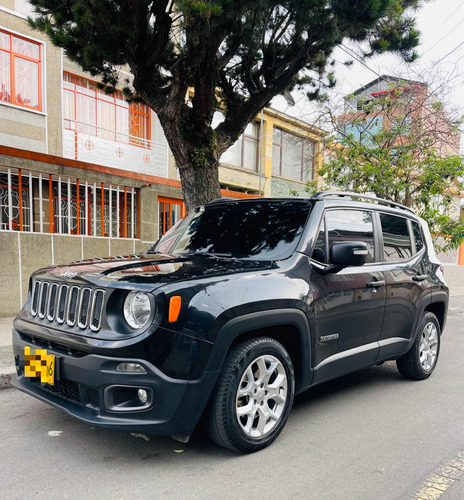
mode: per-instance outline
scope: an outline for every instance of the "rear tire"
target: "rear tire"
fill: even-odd
[[[294,398],[295,377],[291,359],[284,347],[274,339],[262,337],[246,341],[233,348],[227,356],[210,404],[208,423],[208,432],[211,439],[221,446],[242,453],[251,453],[269,446],[278,436],[287,422]]]
[[[435,368],[438,359],[440,347],[440,325],[436,316],[430,312],[425,312],[418,326],[414,343],[410,350],[404,355],[396,361],[398,369],[404,377],[417,380],[423,380],[429,377]]]

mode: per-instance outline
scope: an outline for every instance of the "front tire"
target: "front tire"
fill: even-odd
[[[434,370],[437,363],[440,347],[440,325],[436,316],[430,312],[426,312],[423,317],[418,326],[415,340],[413,345],[409,351],[396,361],[398,369],[404,377],[418,380],[422,380],[428,378]]]
[[[269,446],[278,436],[287,422],[294,398],[295,377],[291,359],[284,347],[274,339],[262,337],[246,341],[233,348],[227,356],[210,404],[208,429],[211,439],[222,446],[238,452],[251,453]]]

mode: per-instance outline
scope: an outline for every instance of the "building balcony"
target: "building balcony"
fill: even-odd
[[[158,142],[143,138],[134,136],[84,123],[66,119],[64,123],[63,136],[63,157],[132,172],[168,178],[168,145],[164,142]]]

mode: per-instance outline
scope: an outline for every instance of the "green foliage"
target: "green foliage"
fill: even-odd
[[[328,157],[318,173],[324,178],[325,188],[330,187],[360,193],[373,193],[377,196],[412,207],[429,224],[437,250],[446,251],[457,247],[464,239],[464,218],[459,216],[459,208],[453,213],[453,199],[464,193],[462,181],[464,174],[464,161],[462,156],[440,153],[439,131],[436,127],[444,126],[445,120],[434,127],[426,125],[434,122],[432,118],[423,121],[417,114],[417,103],[413,98],[408,102],[401,102],[402,95],[395,92],[386,97],[376,99],[375,104],[369,103],[364,112],[353,118],[348,122],[338,122],[339,133],[328,141]],[[372,129],[366,126],[366,119],[379,116],[383,117],[383,127]],[[437,109],[430,108],[430,113],[441,113],[441,108]],[[354,127],[360,135],[346,132]],[[408,118],[412,121],[412,126],[404,126]],[[442,130],[444,140],[449,139],[446,132]]]
[[[289,91],[298,86],[306,86],[308,99],[326,99],[324,89],[335,85],[329,58],[334,48],[347,38],[362,43],[367,56],[387,51],[398,53],[407,60],[415,59],[414,47],[418,45],[418,33],[406,11],[419,5],[419,0],[283,0],[144,0],[30,0],[38,16],[29,20],[31,26],[47,34],[54,44],[64,49],[67,56],[92,75],[100,75],[104,84],[114,89],[120,77],[117,67],[127,65],[134,76],[131,86],[125,85],[124,95],[131,97],[134,93],[157,113],[177,163],[185,166],[192,154],[184,154],[194,148],[211,147],[209,140],[213,115],[217,105],[215,94],[219,93],[225,118],[217,128],[215,145],[217,157],[229,147],[261,109],[275,96]],[[184,101],[188,87],[196,89],[189,108]]]

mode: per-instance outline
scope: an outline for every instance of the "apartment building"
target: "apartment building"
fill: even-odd
[[[0,269],[0,316],[14,315],[26,297],[29,274],[38,268],[87,258],[133,254],[144,250],[186,213],[178,173],[156,114],[143,103],[126,103],[120,91],[108,95],[98,87],[96,80],[66,58],[62,50],[53,46],[46,36],[29,28],[26,18],[32,12],[27,0],[3,0],[0,9],[0,249],[3,264]],[[220,178],[223,196],[235,197],[304,195],[307,181],[312,179],[317,168],[323,132],[277,111],[265,109],[221,159]],[[218,112],[214,120],[222,120]]]
[[[398,134],[398,143],[403,142],[409,131],[419,127],[431,136],[436,137],[433,145],[442,156],[459,154],[460,142],[460,135],[454,128],[449,118],[440,106],[436,106],[436,97],[430,92],[426,83],[383,75],[356,90],[345,98],[345,112],[338,120],[346,125],[346,132],[351,133],[360,140],[368,140],[369,135],[383,129],[397,128]],[[386,110],[376,106],[376,101],[390,95],[390,107]]]

